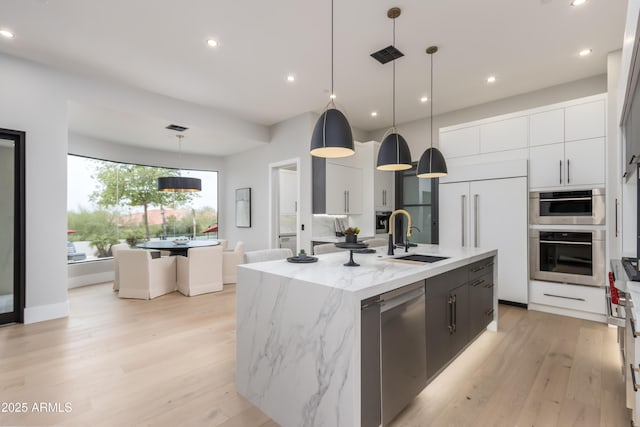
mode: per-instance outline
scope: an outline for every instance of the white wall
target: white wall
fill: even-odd
[[[246,251],[261,249],[270,247],[269,224],[269,164],[296,158],[300,158],[300,169],[299,173],[301,184],[299,206],[304,231],[300,231],[301,247],[309,253],[312,223],[311,208],[311,158],[309,151],[311,132],[318,116],[313,113],[305,113],[273,126],[270,131],[271,137],[268,145],[242,153],[226,157],[224,164],[225,173],[220,194],[220,237],[229,240],[231,247],[237,241],[244,241]],[[235,228],[235,189],[251,187],[252,195],[252,209],[251,228]]]
[[[66,231],[66,165],[67,143],[67,98],[62,76],[51,69],[0,54],[0,88],[2,95],[0,99],[0,127],[26,131],[25,151],[26,159],[26,298],[25,323],[64,316],[68,314],[67,293]]]
[[[0,127],[26,131],[26,298],[25,323],[63,317],[68,314],[67,292],[66,231],[67,213],[66,158],[68,151],[68,102],[72,101],[122,111],[136,113],[224,133],[245,139],[266,144],[270,137],[270,128],[232,117],[227,113],[110,82],[93,80],[77,75],[60,71],[32,62],[0,54]],[[224,189],[224,179],[221,167],[224,162],[214,157],[184,155],[182,164],[178,166],[175,154],[129,148],[119,154],[120,146],[78,138],[72,137],[73,151],[78,154],[114,160],[137,159],[142,163],[174,167],[220,170],[220,188]]]
[[[433,123],[436,130],[433,135],[434,141],[434,146],[438,146],[438,129],[440,128],[533,108],[606,92],[607,88],[607,79],[605,74],[597,76],[506,98],[492,102],[434,116]],[[423,152],[429,145],[429,137],[430,129],[426,118],[397,125],[400,133],[407,141],[414,161],[418,161]],[[368,139],[380,141],[387,128],[369,132]]]

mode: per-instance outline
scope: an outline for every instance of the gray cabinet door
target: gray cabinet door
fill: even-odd
[[[473,338],[484,331],[493,318],[493,272],[492,271],[480,277],[470,281],[468,285],[469,289],[470,321],[470,338]]]
[[[454,329],[455,316],[453,295],[451,291],[467,282],[468,268],[464,267],[427,279],[426,284],[426,334],[427,356],[427,377],[431,378],[453,358],[456,339]],[[466,318],[468,323],[468,315],[459,313],[460,318]],[[468,338],[468,325],[463,328]],[[463,296],[462,304],[464,305],[467,297]]]
[[[453,302],[452,307],[453,313],[452,317],[453,321],[453,334],[451,335],[450,358],[452,358],[466,346],[470,339],[470,327],[469,296],[468,285],[465,283],[450,291]]]

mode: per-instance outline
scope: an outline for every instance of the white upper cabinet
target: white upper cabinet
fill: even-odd
[[[527,148],[527,116],[513,118],[480,125],[480,152],[485,153],[515,149],[523,148]]]
[[[297,212],[297,171],[283,170],[282,168],[279,172],[280,186],[279,197],[280,215],[291,215]]]
[[[478,126],[473,126],[471,127],[442,132],[439,135],[439,147],[445,158],[450,158],[473,155],[480,153],[480,130]]]
[[[567,107],[565,110],[565,141],[581,140],[601,137],[605,137],[605,100],[598,101]]]
[[[553,187],[596,185],[604,185],[605,179],[605,138],[592,139],[540,146],[530,147],[530,157],[529,170],[530,187],[535,189]]]
[[[532,147],[530,148],[529,167],[529,182],[531,188],[538,188],[560,186],[564,185],[564,144],[554,144]]]
[[[529,132],[529,145],[534,146],[551,144],[564,142],[564,109],[558,109],[530,115]]]
[[[603,185],[605,182],[605,138],[596,138],[578,141],[565,142],[566,175],[566,181],[567,185]]]
[[[362,169],[338,165],[327,161],[326,166],[326,214],[358,214],[362,213],[363,205],[362,201],[363,181]]]

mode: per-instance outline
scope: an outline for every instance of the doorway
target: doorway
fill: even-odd
[[[289,248],[295,255],[300,247],[300,213],[298,208],[300,196],[300,158],[270,164],[270,196],[269,200],[270,218],[270,248]]]
[[[25,286],[25,202],[24,198],[25,168],[24,148],[25,140],[25,132],[4,129],[0,129],[0,196],[4,202],[0,206],[0,324],[23,322]]]

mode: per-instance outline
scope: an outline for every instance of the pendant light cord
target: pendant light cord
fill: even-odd
[[[433,148],[433,98],[434,100],[433,93],[433,54],[430,54],[430,61],[431,65],[430,70],[430,94],[431,98],[429,103],[430,105],[430,124],[431,144],[431,148]]]
[[[185,136],[179,134],[175,136],[178,138],[179,142],[179,165],[180,165],[182,164],[181,161],[182,142],[182,138]],[[181,171],[179,166],[178,170],[179,172],[179,176],[181,176]]]
[[[392,89],[393,103],[392,107],[393,111],[392,115],[393,119],[393,128],[395,131],[396,125],[396,70],[396,64],[394,59],[392,64],[393,74],[393,84]],[[394,17],[393,22],[393,46],[395,49],[395,32],[396,22]]]
[[[334,100],[334,0],[331,0],[331,90],[330,97],[332,104]]]

